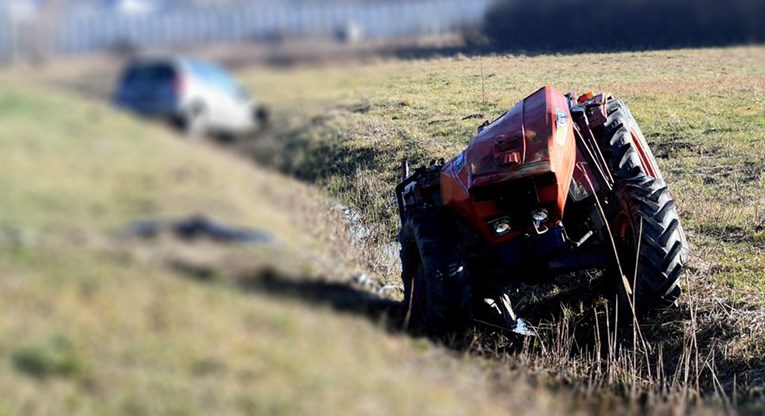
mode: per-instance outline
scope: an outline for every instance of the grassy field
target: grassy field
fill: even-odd
[[[374,229],[371,244],[383,244],[394,239],[397,225],[391,197],[400,158],[409,157],[415,165],[439,157],[452,157],[466,145],[480,121],[491,119],[542,85],[553,85],[564,91],[608,91],[626,100],[655,151],[688,232],[693,251],[683,285],[686,294],[677,308],[643,325],[647,343],[642,350],[602,359],[593,357],[591,333],[593,306],[569,303],[567,312],[553,313],[549,342],[556,344],[562,315],[570,314],[572,338],[581,343],[569,359],[555,365],[538,354],[530,354],[543,373],[550,372],[550,365],[579,384],[598,379],[601,386],[636,399],[642,394],[714,397],[745,410],[760,409],[765,369],[759,358],[765,354],[765,298],[765,174],[765,48],[738,48],[582,55],[455,57],[415,61],[390,61],[369,65],[272,71],[255,70],[245,75],[252,88],[284,116],[277,139],[257,141],[252,152],[256,161],[324,188],[363,213]],[[611,359],[620,360],[627,356],[630,363],[646,361],[640,369],[623,368],[625,374],[603,376],[601,372]],[[396,268],[368,253],[368,265],[391,283],[397,280]],[[571,363],[588,363],[580,368]]]
[[[657,414],[732,411],[755,413],[763,411],[765,336],[765,174],[765,48],[741,48],[591,55],[458,57],[309,68],[244,68],[238,75],[273,110],[275,122],[269,134],[238,146],[239,156],[207,144],[183,142],[160,126],[141,123],[103,106],[114,65],[61,65],[28,74],[24,68],[0,72],[0,336],[0,414],[410,414],[628,412]],[[625,98],[657,154],[694,249],[680,305],[643,326],[646,345],[635,348],[628,336],[601,349],[593,338],[593,317],[603,316],[601,301],[555,306],[540,320],[540,338],[523,342],[480,330],[445,344],[407,335],[398,324],[399,307],[350,279],[365,272],[381,283],[398,283],[398,265],[387,253],[396,231],[392,192],[401,156],[423,163],[435,156],[451,157],[463,148],[482,119],[491,119],[545,83],[573,91],[604,90]],[[275,243],[244,247],[205,241],[186,242],[167,236],[147,241],[126,235],[126,224],[143,218],[176,218],[196,214],[272,232]],[[337,202],[357,211],[369,235],[357,242]]]
[[[341,214],[325,196],[307,186],[255,167],[212,146],[181,141],[163,127],[147,125],[75,95],[67,95],[8,73],[0,87],[0,288],[0,415],[112,414],[117,415],[274,414],[459,414],[474,410],[498,414],[510,404],[522,403],[530,411],[562,413],[570,406],[542,388],[520,381],[510,396],[495,390],[496,383],[510,378],[509,371],[498,377],[483,360],[464,361],[448,350],[391,331],[371,317],[375,307],[392,307],[363,289],[330,282],[347,282],[362,269],[344,258],[354,258]],[[187,242],[166,235],[146,241],[126,234],[129,222],[149,218],[179,218],[196,214],[273,233],[276,242],[249,247],[231,246],[204,240]]]
[[[288,126],[269,154],[269,143],[261,143],[255,154],[258,160],[311,182],[316,182],[359,206],[375,219],[391,219],[389,196],[396,179],[398,160],[406,155],[419,164],[437,156],[452,157],[465,146],[481,120],[491,119],[542,85],[553,85],[564,91],[609,91],[627,101],[655,149],[694,242],[705,249],[732,248],[732,252],[747,253],[746,260],[725,261],[726,281],[740,287],[764,289],[759,271],[764,266],[755,249],[763,247],[762,167],[765,163],[762,147],[765,52],[758,48],[726,50],[696,50],[598,55],[468,58],[460,57],[426,61],[394,62],[346,68],[282,71],[257,71],[250,76],[252,89],[291,117],[282,123]],[[379,192],[353,192],[373,185]],[[386,230],[389,237],[395,228],[389,223]]]

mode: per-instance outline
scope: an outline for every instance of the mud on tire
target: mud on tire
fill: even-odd
[[[444,208],[436,207],[409,212],[404,222],[399,236],[401,247],[402,275],[405,295],[404,304],[407,311],[409,327],[432,335],[439,336],[464,330],[472,323],[472,313],[469,275],[458,243],[451,226],[452,219]]]

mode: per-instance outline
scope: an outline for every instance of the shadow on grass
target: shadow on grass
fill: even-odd
[[[247,292],[258,292],[281,298],[295,299],[311,304],[329,306],[339,312],[365,316],[375,322],[386,322],[390,330],[402,329],[405,310],[402,302],[384,298],[359,288],[352,287],[349,283],[335,282],[324,280],[305,280],[281,275],[268,268],[254,273],[245,275],[237,279],[237,286]]]
[[[321,120],[310,120],[288,131],[275,131],[270,135],[249,141],[246,147],[241,149],[242,153],[249,156],[259,165],[269,167],[308,183],[321,183],[333,177],[351,178],[360,169],[379,171],[388,165],[395,166],[391,161],[396,159],[394,155],[390,154],[384,150],[370,146],[349,146],[341,140],[331,140],[317,139],[312,136],[315,126],[325,122]]]
[[[314,278],[310,279],[283,275],[269,268],[258,269],[238,276],[222,276],[217,269],[205,266],[192,265],[174,260],[169,266],[182,276],[194,281],[207,284],[220,284],[229,285],[246,293],[260,293],[279,298],[296,300],[315,305],[326,305],[338,312],[364,316],[375,322],[385,322],[389,330],[396,331],[403,329],[405,310],[402,302],[384,298],[370,291],[355,287],[349,282],[340,282]]]
[[[390,332],[406,332],[414,336],[425,335],[423,331],[405,327],[406,306],[403,302],[383,297],[374,288],[369,289],[353,282],[285,275],[270,268],[259,269],[233,276],[226,276],[213,267],[193,265],[174,260],[169,265],[183,277],[203,284],[223,284],[248,293],[260,293],[279,298],[300,301],[311,305],[328,306],[338,312],[363,316],[375,323],[382,324]],[[591,279],[580,285],[575,284],[581,280],[574,279],[570,286],[553,294],[545,294],[543,288],[533,293],[525,293],[532,288],[524,286],[522,290],[511,296],[517,313],[535,326],[541,322],[560,322],[567,310],[581,308],[582,301],[593,302],[599,297],[600,285],[592,283]],[[525,337],[491,326],[478,325],[470,331],[471,337],[463,342],[452,334],[447,338],[432,338],[436,341],[445,341],[449,347],[458,350],[468,349],[474,343],[476,334],[480,339],[491,333],[502,335],[509,341],[514,338],[521,339]],[[595,325],[590,323],[591,317],[585,316],[576,323],[580,331],[573,333],[577,338],[575,344],[583,350],[591,350],[595,339],[593,335]],[[508,342],[501,350],[510,353],[521,344],[515,342]],[[519,299],[529,297],[535,300],[515,303]],[[492,318],[482,318],[490,323]],[[501,322],[497,316],[497,326]]]
[[[610,359],[596,359],[595,351],[600,350],[600,356],[607,357],[609,352],[621,355],[631,353],[635,332],[632,327],[619,328],[615,338],[607,322],[608,309],[597,291],[602,288],[590,279],[590,285],[572,285],[571,289],[562,291],[525,304],[521,302],[517,311],[539,329],[536,341],[480,324],[464,334],[432,340],[460,353],[466,352],[503,362],[509,357],[521,355],[531,360],[531,366],[565,366],[568,362],[576,368],[599,367],[604,372],[617,362]],[[710,358],[736,330],[734,323],[716,318],[713,324],[699,325],[694,334],[699,343],[689,352],[688,341],[692,334],[687,327],[692,318],[687,308],[674,308],[654,317],[655,323],[640,324],[643,339],[650,345],[647,358],[649,368],[645,367],[646,353],[641,351],[634,363],[641,367],[637,374],[682,374],[685,356],[701,360],[698,370],[698,386],[701,396],[714,397],[720,390],[732,399],[735,391],[738,395],[734,401],[746,409],[762,400],[762,386],[765,381],[765,368],[759,358],[722,356],[712,361],[713,369],[708,367]],[[222,276],[216,269],[175,262],[170,265],[184,277],[203,284],[223,284],[246,293],[256,293],[315,306],[327,306],[340,313],[362,316],[392,333],[404,333],[415,337],[424,336],[422,332],[405,328],[406,306],[401,302],[385,298],[366,288],[356,287],[354,283],[284,275],[269,268],[259,269],[235,276]],[[585,380],[588,374],[580,374],[573,368],[571,374]],[[615,340],[617,344],[609,345],[609,340]],[[618,358],[621,366],[625,358]],[[560,369],[562,375],[569,370]]]

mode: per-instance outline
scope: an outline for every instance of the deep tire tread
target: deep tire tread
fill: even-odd
[[[632,117],[627,108],[621,100],[611,100],[607,105],[608,118],[602,130],[602,151],[611,168],[615,183],[615,194],[620,210],[628,214],[634,234],[638,234],[642,218],[642,233],[640,237],[640,250],[637,254],[638,271],[634,290],[636,311],[638,315],[643,315],[653,309],[670,307],[678,298],[681,292],[679,282],[687,252],[684,234],[675,205],[663,180],[647,177],[632,141],[632,137],[629,128]],[[626,261],[621,262],[630,283],[634,276],[635,254],[627,255],[619,253]],[[622,289],[617,291],[623,299],[626,295]],[[635,239],[632,250],[636,247],[638,236],[634,235]],[[628,250],[629,245],[620,250]]]

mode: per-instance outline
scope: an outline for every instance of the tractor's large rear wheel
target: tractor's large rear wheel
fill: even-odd
[[[610,164],[612,174],[616,180],[631,179],[641,174],[665,182],[657,162],[637,123],[626,104],[620,99],[615,99],[608,102],[607,107],[607,121],[603,128],[604,143],[602,148],[604,156]],[[682,244],[681,257],[684,264],[688,260],[689,247],[684,229],[680,224],[678,231]],[[638,153],[635,141],[638,141],[642,151]]]
[[[634,301],[634,309],[638,316],[656,309],[668,307],[676,301],[681,292],[679,284],[680,274],[687,256],[688,248],[674,203],[668,191],[654,158],[641,135],[633,134],[632,126],[635,122],[622,100],[613,100],[608,107],[608,119],[603,128],[601,144],[604,156],[608,162],[615,182],[613,197],[615,203],[608,210],[610,229],[616,245],[618,260],[608,273],[614,277],[614,284],[621,311],[630,311],[629,305]],[[643,141],[639,145],[642,151],[638,151],[637,139]]]
[[[664,183],[657,179],[642,177],[619,181],[616,185],[615,194],[619,206],[610,223],[619,259],[619,265],[612,268],[610,272],[616,279],[615,283],[621,312],[630,311],[629,305],[633,302],[636,314],[640,316],[652,310],[669,307],[676,301],[681,292],[679,284],[683,263],[681,252],[683,247],[679,234],[679,222],[673,202]]]
[[[452,220],[444,208],[431,208],[408,213],[401,230],[399,237],[401,245],[402,277],[405,294],[404,302],[407,310],[407,323],[410,328],[433,335],[439,336],[463,330],[472,322],[472,309],[469,276],[458,242],[453,233]]]

